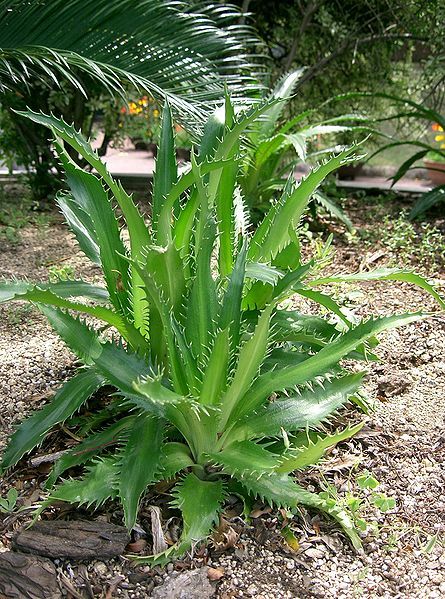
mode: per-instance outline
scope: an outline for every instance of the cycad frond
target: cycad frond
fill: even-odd
[[[146,0],[136,3],[129,0],[43,0],[31,3],[24,0],[0,0],[0,90],[13,89],[43,75],[56,84],[62,79],[67,79],[84,94],[89,79],[97,80],[113,93],[123,94],[125,87],[129,85],[148,92],[159,99],[167,97],[179,113],[202,117],[207,110],[204,103],[218,100],[223,96],[224,82],[239,96],[255,96],[261,87],[257,80],[259,66],[256,58],[250,59],[246,52],[257,41],[248,27],[233,24],[236,11],[233,7],[216,7],[197,12],[201,5],[187,6],[182,2],[167,0]],[[188,100],[193,92],[193,101]]]

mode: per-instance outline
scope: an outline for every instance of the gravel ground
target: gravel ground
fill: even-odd
[[[174,572],[202,566],[211,567],[210,576],[218,598],[252,597],[263,599],[319,597],[441,598],[445,595],[445,557],[442,541],[445,537],[445,472],[443,467],[445,443],[445,317],[438,316],[383,335],[379,351],[384,361],[371,366],[366,386],[369,394],[375,401],[375,411],[368,416],[366,426],[354,440],[334,449],[321,467],[304,474],[304,482],[309,488],[317,483],[321,473],[327,483],[334,483],[339,490],[338,501],[345,501],[349,493],[362,500],[360,516],[370,524],[364,535],[364,555],[356,555],[331,523],[303,512],[302,517],[287,522],[287,514],[272,512],[258,505],[250,522],[245,522],[239,517],[236,506],[230,508],[207,550],[165,569],[133,566],[125,557],[79,565],[62,561],[56,563],[67,597],[150,597],[153,590]],[[1,451],[14,424],[32,410],[38,408],[74,367],[74,357],[53,334],[41,316],[35,310],[16,304],[0,307],[0,399]],[[49,265],[71,266],[76,274],[93,281],[98,277],[97,271],[85,264],[65,229],[57,222],[46,228],[28,227],[22,230],[22,242],[14,246],[0,241],[1,266],[0,276],[35,279],[47,278]],[[340,297],[346,297],[355,313],[363,315],[435,307],[424,294],[404,285],[368,283],[361,287],[362,295],[350,295],[346,287],[337,289]],[[2,495],[13,483],[19,491],[22,504],[29,505],[39,497],[42,477],[29,471],[26,465],[0,482]],[[395,499],[397,505],[384,514],[372,505],[375,492],[357,487],[357,474],[368,471],[380,482],[377,491]],[[339,242],[335,263],[352,272],[365,259],[373,259],[375,248],[359,258],[357,246],[350,247]],[[0,551],[8,549],[13,530],[22,520],[16,518],[0,528]],[[299,542],[291,548],[278,532],[286,522]],[[435,272],[436,280],[445,293],[445,270],[440,267]],[[103,511],[98,517],[109,518]]]

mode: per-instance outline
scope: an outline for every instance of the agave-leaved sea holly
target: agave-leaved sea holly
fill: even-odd
[[[173,504],[181,511],[184,525],[178,543],[154,559],[163,560],[179,555],[210,533],[229,493],[256,498],[294,510],[299,504],[327,512],[341,525],[357,549],[361,543],[347,514],[334,504],[298,485],[291,473],[319,461],[328,447],[354,434],[360,425],[325,434],[319,426],[348,401],[356,399],[364,373],[347,371],[341,364],[342,359],[368,360],[378,332],[416,320],[419,314],[406,314],[351,322],[332,298],[316,289],[320,285],[341,280],[394,279],[418,284],[442,302],[432,287],[418,276],[395,269],[345,276],[321,277],[322,260],[313,259],[303,263],[299,250],[298,225],[313,191],[331,171],[353,159],[354,147],[326,160],[298,184],[290,178],[282,194],[256,230],[250,232],[236,176],[242,156],[240,141],[245,130],[271,106],[259,106],[236,117],[227,97],[222,120],[215,116],[207,123],[198,154],[192,154],[190,170],[178,177],[169,107],[165,107],[153,191],[152,216],[148,225],[124,188],[113,179],[85,139],[70,126],[54,117],[28,112],[27,117],[50,128],[54,138],[54,146],[65,169],[70,192],[59,194],[57,201],[84,254],[103,269],[104,287],[98,287],[79,280],[54,283],[2,282],[0,300],[27,300],[39,307],[57,333],[85,365],[55,395],[47,405],[22,423],[13,435],[3,457],[2,468],[10,468],[41,442],[56,423],[69,422],[100,387],[107,385],[116,388],[107,406],[98,412],[91,408],[80,432],[85,438],[56,462],[47,482],[48,504],[56,500],[98,506],[111,497],[121,500],[126,526],[131,529],[137,521],[139,500],[149,485],[167,479],[172,482]],[[283,308],[283,301],[297,294],[321,304],[329,315],[319,318]],[[105,337],[72,312],[93,316],[115,332]],[[73,153],[82,156],[96,172],[85,172],[72,160]],[[85,469],[82,478],[69,478],[72,467]],[[128,244],[121,239],[120,219],[128,231]]]

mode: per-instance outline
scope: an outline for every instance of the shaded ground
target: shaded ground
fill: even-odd
[[[365,554],[357,557],[332,524],[303,511],[302,516],[287,523],[297,542],[292,550],[279,532],[288,519],[285,513],[272,512],[258,505],[249,523],[240,517],[238,504],[231,505],[209,549],[166,569],[134,568],[125,557],[82,564],[57,561],[61,583],[69,596],[92,597],[149,597],[153,588],[163,583],[168,572],[206,565],[224,573],[217,586],[218,598],[251,597],[267,599],[302,597],[439,598],[445,595],[445,556],[442,543],[445,533],[445,473],[443,464],[445,445],[445,317],[441,315],[383,335],[379,352],[383,362],[371,365],[366,389],[375,402],[375,412],[368,416],[366,426],[356,439],[333,450],[323,465],[304,475],[304,484],[315,489],[322,473],[325,488],[335,483],[340,503],[351,499],[351,495],[362,502],[356,515],[370,524],[364,535]],[[2,430],[0,449],[4,446],[13,423],[40,406],[74,367],[74,358],[56,338],[40,315],[33,309],[18,304],[0,307],[0,423]],[[432,272],[439,287],[445,292],[444,244],[444,221],[438,216],[427,226],[407,227],[396,218],[404,204],[398,201],[389,206],[379,201],[350,200],[349,212],[355,225],[363,230],[361,236],[349,241],[337,237],[333,271],[349,271],[401,261]],[[11,243],[0,236],[0,275],[44,279],[59,268],[94,281],[99,273],[85,264],[64,227],[54,216],[51,223],[38,223],[20,230],[21,240]],[[426,295],[402,284],[365,283],[358,294],[343,286],[336,290],[337,296],[346,301],[353,312],[360,315],[379,314],[435,307]],[[41,497],[45,467],[36,470],[23,459],[19,469],[1,481],[2,497],[12,484],[19,490],[19,505],[30,505]],[[27,517],[5,517],[0,528],[0,550],[8,547],[13,531]],[[356,477],[368,470],[380,483],[375,491],[359,489]],[[396,500],[396,506],[385,513],[372,505],[378,492]],[[119,522],[120,512],[113,504],[92,517]],[[149,531],[149,516],[143,507],[140,524]],[[62,430],[54,438],[68,439]],[[391,214],[385,224],[384,215]]]

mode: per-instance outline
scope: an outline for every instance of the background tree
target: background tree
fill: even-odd
[[[273,62],[275,76],[294,68],[304,66],[308,68],[296,87],[300,103],[322,101],[337,93],[349,91],[391,91],[406,92],[407,88],[437,84],[438,72],[432,62],[432,58],[444,54],[445,42],[445,4],[439,0],[320,0],[282,0],[271,9],[268,0],[239,0],[238,4],[244,12],[250,11],[252,20],[266,44]],[[425,65],[429,67],[425,74]]]

